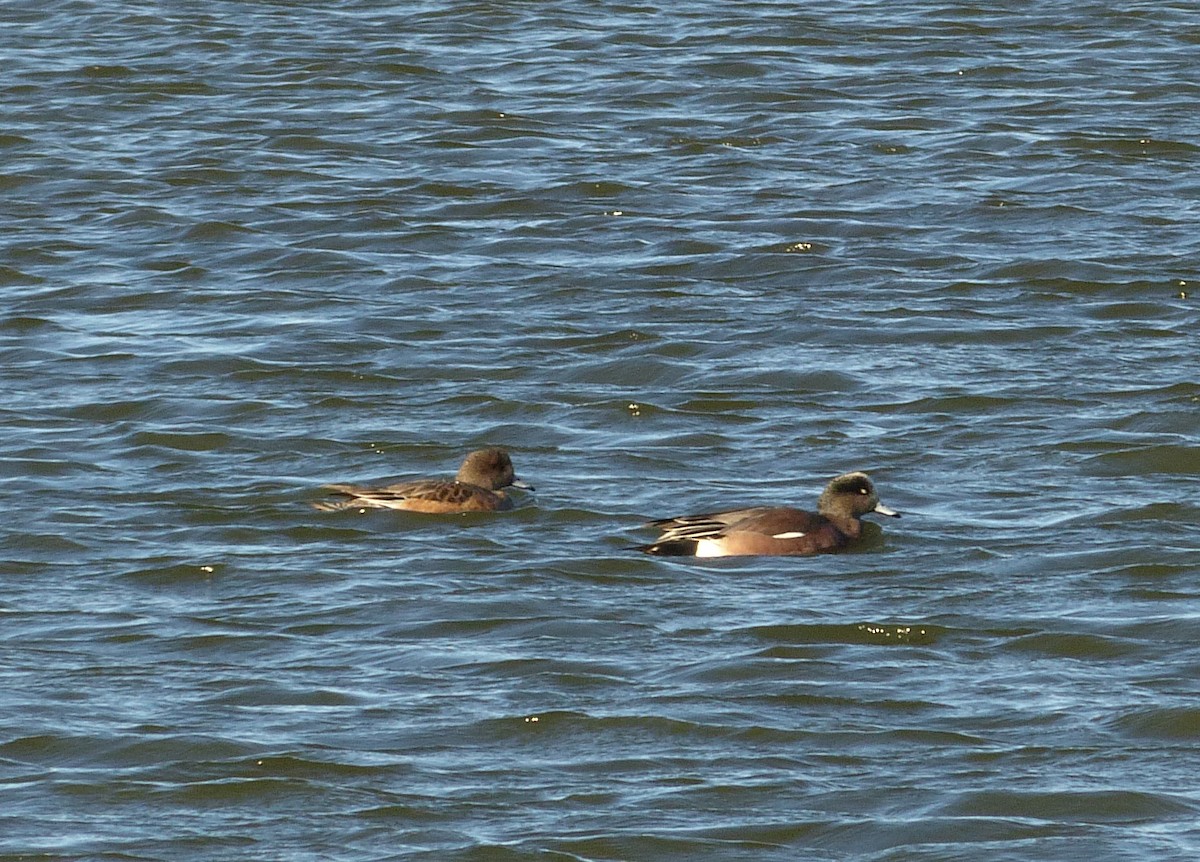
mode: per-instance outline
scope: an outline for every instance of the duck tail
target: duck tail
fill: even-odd
[[[330,512],[342,511],[360,506],[362,504],[351,498],[340,500],[319,501],[311,503],[311,507],[317,511]]]
[[[658,541],[651,544],[631,546],[631,550],[636,550],[646,554],[662,556],[695,556],[698,542],[693,539],[673,539],[675,540]]]

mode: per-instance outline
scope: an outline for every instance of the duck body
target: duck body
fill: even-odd
[[[653,555],[707,557],[761,555],[807,555],[840,551],[859,537],[862,530],[861,516],[872,512],[897,518],[900,514],[882,505],[867,474],[855,472],[838,476],[828,484],[819,501],[817,513],[784,506],[763,506],[653,520],[647,526],[660,530],[659,536],[653,543],[636,548]]]
[[[516,479],[510,457],[503,449],[491,448],[473,451],[467,456],[454,479],[415,479],[382,486],[364,486],[348,484],[325,485],[325,490],[336,498],[312,504],[317,510],[328,511],[371,508],[382,508],[432,514],[458,514],[472,512],[502,511],[512,508],[513,502],[503,489],[511,486],[533,491],[533,487]]]

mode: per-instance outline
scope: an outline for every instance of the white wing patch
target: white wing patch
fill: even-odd
[[[796,531],[784,532],[772,535],[772,539],[793,539],[803,537],[807,533]]]

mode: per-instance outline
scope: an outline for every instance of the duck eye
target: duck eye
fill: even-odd
[[[868,492],[866,488],[859,488],[859,493],[865,496]]]

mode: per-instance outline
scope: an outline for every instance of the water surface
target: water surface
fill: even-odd
[[[0,859],[859,860],[1193,859],[1197,852],[1200,412],[1198,15],[1191,5],[827,3],[819,12],[784,3],[363,3],[9,3],[0,32],[0,214],[0,422],[0,782]],[[905,512],[844,556],[686,563],[631,554],[643,518],[775,499],[809,506],[832,474],[870,470],[886,503]],[[503,444],[537,491],[504,517],[312,512],[320,483],[453,471],[467,449]]]

